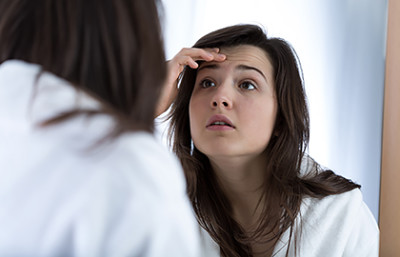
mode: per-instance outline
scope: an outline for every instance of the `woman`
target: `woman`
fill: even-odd
[[[309,137],[309,119],[301,71],[296,54],[287,42],[278,38],[268,38],[260,27],[252,25],[237,25],[218,30],[204,36],[190,49],[183,49],[171,62],[186,59],[180,63],[189,65],[182,75],[178,94],[171,110],[170,138],[175,152],[183,165],[188,185],[188,193],[200,224],[217,245],[215,253],[226,256],[378,256],[378,230],[375,220],[363,201],[358,185],[328,170],[323,169],[306,154]],[[209,61],[198,55],[199,48],[213,52],[215,47],[226,59]]]
[[[153,135],[153,119],[166,72],[158,15],[158,2],[151,0],[116,0],[94,1],[52,0],[0,0],[0,238],[0,256],[200,256],[198,228],[185,192],[185,183],[179,162],[157,143]]]

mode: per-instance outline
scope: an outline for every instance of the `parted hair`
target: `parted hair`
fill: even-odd
[[[298,245],[298,235],[294,230],[303,197],[308,196],[318,198],[349,191],[360,186],[328,170],[324,170],[316,163],[312,161],[311,170],[307,175],[301,173],[302,162],[307,159],[306,154],[309,138],[309,116],[301,68],[300,63],[294,50],[289,43],[282,39],[268,37],[262,28],[256,25],[243,24],[228,27],[209,33],[198,40],[193,47],[200,48],[222,48],[244,45],[257,46],[265,52],[273,67],[273,77],[275,81],[275,89],[278,105],[278,111],[272,136],[265,150],[266,178],[261,199],[262,213],[257,229],[249,234],[233,218],[232,207],[217,181],[215,174],[206,155],[199,151],[192,143],[189,120],[189,104],[196,78],[197,70],[186,67],[181,79],[178,95],[171,109],[170,118],[169,139],[174,151],[181,161],[187,181],[187,191],[200,224],[211,236],[220,247],[221,256],[232,257],[242,257],[253,256],[250,242],[259,241],[275,243],[287,229],[290,236],[289,245],[293,237],[296,250]],[[289,246],[286,255],[289,255]]]
[[[153,123],[155,108],[166,73],[165,58],[158,12],[160,6],[157,0],[0,0],[0,64],[11,58],[41,65],[43,71],[50,72],[68,81],[76,88],[84,91],[102,103],[102,110],[72,110],[47,121],[47,124],[59,122],[80,114],[109,113],[118,121],[113,134],[117,135],[130,130],[138,130],[154,131]]]

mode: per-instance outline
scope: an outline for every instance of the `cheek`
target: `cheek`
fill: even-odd
[[[277,111],[277,107],[275,102],[269,102],[269,104],[265,104],[265,101],[264,104],[253,105],[242,109],[252,110],[246,114],[242,114],[245,119],[245,121],[248,125],[248,132],[247,130],[248,135],[252,135],[252,143],[262,145],[267,145],[270,139],[274,129]]]

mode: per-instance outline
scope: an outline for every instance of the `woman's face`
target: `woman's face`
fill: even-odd
[[[228,58],[223,62],[204,62],[199,66],[197,76],[189,106],[190,126],[192,139],[196,148],[210,158],[225,157],[254,157],[260,155],[265,149],[272,135],[277,112],[277,102],[275,94],[275,86],[273,78],[273,68],[265,52],[258,47],[247,45],[235,46],[237,47],[222,48],[220,52],[225,54]]]

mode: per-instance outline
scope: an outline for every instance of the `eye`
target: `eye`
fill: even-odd
[[[200,82],[200,86],[203,88],[208,88],[217,86],[216,85],[215,83],[208,79],[205,79]]]
[[[242,83],[239,86],[240,89],[249,90],[255,90],[256,88],[256,87],[252,82],[246,81]]]

